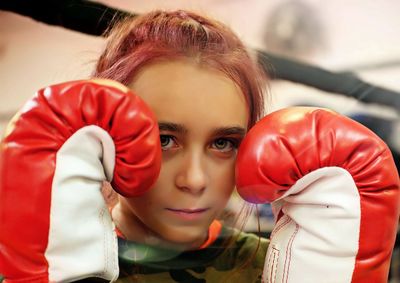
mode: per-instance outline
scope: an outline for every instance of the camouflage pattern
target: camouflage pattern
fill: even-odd
[[[231,282],[261,282],[261,277],[268,245],[268,241],[253,234],[246,233],[231,229],[223,228],[220,237],[211,245],[204,249],[184,252],[179,254],[175,251],[165,249],[153,248],[119,239],[120,269],[120,275],[117,281],[119,283],[135,282],[162,283],[160,282],[174,283]]]

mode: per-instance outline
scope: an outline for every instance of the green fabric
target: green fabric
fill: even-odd
[[[119,244],[120,266],[120,275],[117,282],[121,283],[130,282],[144,282],[155,283],[170,282],[174,283],[178,282],[182,283],[213,282],[261,282],[261,277],[264,265],[265,257],[268,245],[268,241],[255,235],[237,231],[231,229],[223,228],[220,237],[210,246],[204,249],[184,252],[179,254],[175,251],[165,249],[153,248],[120,239]]]

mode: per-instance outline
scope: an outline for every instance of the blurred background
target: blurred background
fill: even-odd
[[[273,97],[268,111],[292,105],[310,105],[327,107],[353,118],[364,124],[384,139],[391,149],[398,163],[400,148],[400,0],[377,1],[371,0],[334,0],[328,1],[314,0],[169,0],[105,0],[96,2],[128,12],[138,14],[155,9],[187,9],[199,12],[220,20],[232,28],[251,49],[265,52],[271,74],[270,91]],[[0,136],[4,131],[7,123],[15,113],[38,89],[50,84],[89,77],[95,62],[103,46],[105,39],[99,36],[91,35],[38,21],[26,16],[0,9]],[[400,267],[397,259],[392,270],[392,280],[398,280]],[[261,208],[261,216],[271,220],[270,207]],[[4,8],[14,1],[4,1],[0,6]],[[84,19],[86,11],[82,10],[77,16]],[[250,222],[249,230],[253,230],[256,224]],[[398,248],[394,255],[400,259]],[[33,2],[17,0],[13,3]],[[39,0],[35,3],[52,2]],[[270,229],[269,223],[264,229]]]

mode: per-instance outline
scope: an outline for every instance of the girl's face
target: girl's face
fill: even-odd
[[[210,68],[203,68],[190,61],[178,60],[156,63],[143,68],[129,87],[148,104],[158,119],[162,149],[162,165],[159,178],[151,189],[142,196],[133,198],[122,198],[119,207],[120,219],[126,222],[127,230],[136,231],[145,230],[147,235],[151,235],[170,243],[176,244],[189,248],[194,248],[206,241],[209,225],[223,210],[234,188],[234,168],[237,148],[247,130],[248,114],[244,96],[232,80],[223,74]],[[133,232],[131,237],[138,239],[140,233]]]

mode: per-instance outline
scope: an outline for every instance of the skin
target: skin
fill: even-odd
[[[198,63],[188,60],[173,61],[159,62],[143,67],[129,87],[149,105],[158,119],[163,156],[160,175],[153,188],[140,197],[130,198],[119,197],[119,201],[112,211],[114,222],[128,240],[167,246],[185,250],[198,248],[207,238],[209,225],[221,213],[230,197],[234,187],[234,170],[237,148],[247,129],[248,117],[245,99],[240,90],[231,79],[219,71],[206,67],[201,67]]]

